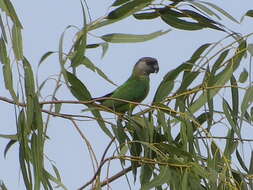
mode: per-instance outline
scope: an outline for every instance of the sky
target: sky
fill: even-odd
[[[120,85],[128,78],[135,63],[140,57],[149,56],[157,58],[159,62],[160,70],[158,74],[151,76],[151,90],[149,95],[144,101],[144,103],[150,103],[157,87],[165,74],[169,71],[188,59],[197,48],[202,44],[210,42],[216,42],[226,35],[224,33],[211,30],[204,30],[197,32],[181,31],[174,28],[171,32],[154,40],[142,43],[130,44],[111,44],[105,57],[101,60],[101,49],[91,50],[87,50],[87,56],[92,60],[94,64],[105,72],[116,84]],[[60,36],[68,25],[82,26],[82,12],[79,0],[65,1],[59,0],[49,1],[51,0],[37,1],[28,0],[12,2],[20,19],[24,27],[23,32],[24,53],[36,71],[38,67],[38,63],[42,55],[49,51],[57,51],[58,49]],[[92,176],[92,169],[86,146],[75,129],[69,121],[57,118],[51,118],[48,134],[50,138],[46,144],[45,153],[48,158],[55,164],[61,173],[62,180],[69,189],[76,189],[89,180]],[[90,32],[89,42],[102,42],[95,36],[100,36],[106,34],[119,32],[123,33],[142,34],[150,33],[159,30],[164,30],[172,28],[159,20],[144,22],[139,22],[131,18],[127,18],[119,23]],[[3,180],[9,189],[25,189],[18,163],[18,145],[13,146],[8,153],[6,159],[3,156],[3,149],[8,141],[4,139],[0,139],[0,180]],[[101,96],[112,91],[115,87],[96,74],[83,67],[78,70],[78,76],[91,92],[94,97]],[[104,149],[109,142],[109,138],[105,136],[95,122],[79,122],[80,128],[92,145],[99,160]],[[246,11],[253,7],[253,0],[236,1],[226,0],[220,1],[214,0],[209,1],[223,8],[239,20]],[[10,118],[15,118],[13,106],[6,103],[0,102],[1,111],[2,119],[1,133],[7,134],[11,134],[15,133],[15,120]],[[38,68],[40,82],[58,73],[60,69],[57,55],[51,57]],[[113,1],[86,0],[93,20],[105,15]],[[242,24],[236,24],[223,17],[222,23],[230,28],[243,34],[252,33],[253,23],[253,18],[246,18]],[[71,45],[76,29],[72,29],[67,32],[64,44],[66,51]],[[57,95],[58,99],[69,100],[75,100],[68,90],[63,88]],[[68,105],[63,108],[64,113],[75,113],[80,114],[81,106]],[[47,101],[50,97],[45,96],[49,95],[54,87],[54,82],[52,81],[45,86],[43,93]],[[125,177],[112,183],[112,189],[117,189],[126,186]],[[3,85],[3,79],[0,75],[0,92],[1,96],[9,96]],[[120,170],[117,161],[112,166],[110,173],[112,174]],[[137,182],[135,187],[139,187]]]

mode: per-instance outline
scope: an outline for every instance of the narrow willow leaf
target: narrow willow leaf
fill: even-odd
[[[57,52],[52,51],[49,51],[44,54],[42,56],[39,62],[39,67],[41,63],[51,55]]]
[[[7,37],[4,24],[2,18],[1,14],[0,16],[0,26],[2,34],[2,36],[5,42],[7,42]]]
[[[217,76],[216,82],[212,85],[218,87],[216,88],[210,89],[209,92],[209,98],[213,98],[218,92],[221,88],[218,88],[224,85],[230,79],[233,72],[233,66],[232,64],[228,64],[225,69],[221,72],[219,76]],[[207,103],[208,98],[207,97],[207,93],[205,90],[202,94],[189,108],[190,113],[194,113],[198,110],[206,103]]]
[[[200,1],[201,3],[206,4],[208,5],[222,14],[232,21],[238,24],[240,23],[232,16],[226,11],[214,4],[209,2]]]
[[[151,12],[139,13],[133,14],[134,18],[138,19],[139,20],[145,20],[154,19],[160,16],[160,14],[159,13],[155,11],[156,12]]]
[[[35,86],[33,72],[30,64],[26,58],[23,59],[24,78],[26,96],[27,110],[27,125],[29,129],[31,129],[33,121],[34,115],[34,99],[36,95],[35,92]]]
[[[224,29],[223,29],[220,27],[218,27],[222,25],[218,23],[213,20],[210,19],[198,13],[191,10],[181,10],[182,13],[186,15],[190,18],[198,22],[201,26],[214,29],[222,31],[224,31]]]
[[[12,30],[12,43],[15,56],[17,60],[22,60],[23,58],[23,48],[22,39],[21,28],[15,25],[13,25]]]
[[[233,112],[229,105],[227,101],[223,98],[223,110],[226,117],[232,129],[235,131],[239,138],[241,137],[240,130],[238,127],[237,123],[235,123],[237,117],[238,117],[237,115],[233,115]]]
[[[83,59],[81,63],[82,64],[88,68],[89,69],[93,71],[94,72],[95,72],[101,77],[110,83],[116,86],[118,86],[111,80],[110,80],[108,76],[100,69],[94,65],[88,57],[83,57]]]
[[[12,20],[18,28],[22,28],[22,25],[18,17],[12,4],[10,1],[11,0],[1,0],[2,2],[2,6],[3,4],[5,5],[1,7],[7,14],[8,15],[10,16]]]
[[[160,166],[160,171],[158,175],[154,177],[151,181],[147,183],[142,185],[141,190],[149,190],[153,188],[164,184],[172,177],[171,175],[170,168],[167,166]]]
[[[226,144],[225,147],[224,151],[224,155],[226,158],[227,159],[231,159],[231,157],[233,153],[236,149],[238,145],[238,141],[234,141],[233,138],[234,140],[234,132],[233,130],[229,130],[227,136]]]
[[[111,5],[114,6],[118,6],[123,4],[129,1],[132,1],[130,0],[115,0],[113,4]]]
[[[96,48],[100,46],[99,42],[98,44],[90,44],[86,45],[87,50],[89,48]]]
[[[76,76],[69,72],[65,70],[67,77],[67,82],[69,83],[69,87],[74,97],[76,97],[78,100],[83,101],[91,100],[92,98],[90,93],[86,87]],[[101,115],[98,110],[91,110],[91,111],[102,130],[111,138],[113,138],[113,136],[110,131],[106,126]],[[87,104],[88,107],[90,107],[93,105],[89,105]]]
[[[62,183],[60,179],[56,178],[46,171],[44,171],[46,177],[56,184],[57,184],[57,187],[60,187],[64,190],[68,190],[64,184]],[[49,189],[51,190],[54,188]]]
[[[236,148],[236,156],[238,161],[245,172],[248,173],[249,171],[244,162],[238,150]]]
[[[253,56],[253,44],[251,42],[249,45],[248,43],[247,49],[251,56]]]
[[[40,151],[36,149],[39,147],[38,143],[38,139],[36,134],[34,133],[32,134],[31,143],[31,148],[32,158],[34,159],[32,159],[34,174],[34,189],[38,189],[38,190],[40,189],[42,174],[42,167],[40,161],[40,153],[39,153]]]
[[[239,82],[242,83],[246,82],[248,78],[248,72],[244,67],[243,72],[242,71],[239,77]]]
[[[192,66],[188,65],[190,64],[184,63],[174,69],[173,70],[168,72],[164,77],[157,90],[156,91],[153,101],[153,103],[155,102],[159,102],[165,99],[172,90],[174,85],[174,81],[179,74],[186,69],[187,69]]]
[[[141,167],[140,182],[142,186],[143,186],[143,185],[148,183],[150,180],[152,176],[152,173],[154,168],[151,166],[153,165],[145,164]]]
[[[223,51],[217,59],[214,64],[211,71],[212,75],[213,73],[214,75],[219,68],[222,63],[223,63],[229,52],[229,48],[228,50]]]
[[[242,101],[241,108],[241,112],[240,123],[240,127],[242,124],[243,118],[247,110],[251,104],[253,100],[253,95],[252,97],[253,91],[253,86],[252,86],[248,88],[245,93]]]
[[[7,153],[8,151],[11,147],[13,145],[17,142],[17,135],[14,136],[16,136],[16,140],[13,140],[13,139],[8,142],[4,150],[4,157],[6,158]],[[0,137],[1,137],[1,136],[0,135]]]
[[[191,60],[186,61],[189,62],[192,64],[193,64],[200,58],[202,53],[209,47],[211,46],[209,45],[213,45],[211,43],[208,43],[201,45],[193,54],[190,59]]]
[[[198,8],[206,13],[211,16],[214,16],[220,20],[221,20],[221,17],[218,15],[213,11],[204,5],[200,3],[192,1],[190,3],[197,7]]]
[[[161,13],[161,17],[164,22],[173,27],[178,29],[187,30],[199,30],[205,28],[202,25],[197,22],[192,22],[181,19],[178,18],[167,13],[163,13],[162,15]]]
[[[230,81],[232,87],[231,88],[232,103],[232,107],[233,115],[237,117],[235,118],[234,119],[235,123],[236,122],[238,118],[239,103],[239,94],[237,82],[234,76],[232,74]]]
[[[60,181],[61,181],[61,177],[59,172],[56,166],[52,164],[53,169],[57,179]]]
[[[5,43],[3,38],[0,38],[0,61],[2,62],[3,66],[3,74],[4,78],[5,88],[9,90],[9,92],[11,95],[13,99],[17,104],[18,100],[18,99],[13,87],[13,78],[12,71],[10,63],[10,60],[7,54],[6,47]]]
[[[253,17],[253,10],[248,10],[245,15],[245,16],[252,17]]]
[[[108,14],[107,18],[110,19],[119,19],[124,18],[134,13],[135,12],[140,10],[147,6],[153,0],[140,0],[136,1],[131,1],[126,3],[112,11]]]
[[[183,175],[182,182],[182,190],[188,190],[188,182],[189,174],[187,170],[186,170]]]
[[[86,40],[87,36],[87,32],[86,28],[84,28],[79,35],[76,41],[75,40],[74,49],[74,55],[71,59],[71,65],[72,67],[76,67],[76,65],[80,65],[83,59],[83,57],[85,53],[87,38]]]
[[[107,42],[114,43],[133,43],[142,42],[146,41],[151,40],[162,35],[167,34],[167,33],[172,30],[161,31],[161,30],[159,31],[144,35],[124,34],[118,33],[109,34],[101,36],[101,40],[102,39]]]

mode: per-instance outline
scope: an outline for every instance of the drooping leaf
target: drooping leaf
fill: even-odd
[[[153,188],[164,184],[169,181],[169,178],[170,180],[172,173],[171,175],[170,168],[167,166],[160,166],[160,170],[158,175],[151,180],[151,181],[147,183],[142,185],[141,190],[148,190],[153,189]]]
[[[35,92],[35,86],[33,73],[32,68],[30,64],[26,58],[23,59],[24,78],[26,96],[27,110],[26,108],[27,114],[26,112],[27,118],[27,125],[29,129],[31,129],[34,117],[34,109],[36,93]]]
[[[153,12],[149,12],[139,13],[133,14],[134,18],[138,19],[139,20],[147,20],[156,18],[160,16],[160,14],[158,12],[154,11]]]
[[[140,0],[136,1],[131,1],[126,3],[112,11],[108,14],[107,18],[110,19],[121,19],[126,17],[142,9],[148,5],[153,0]]]
[[[221,17],[209,8],[203,4],[196,1],[195,3],[195,1],[191,1],[190,3],[197,7],[199,9],[203,11],[209,15],[211,16],[215,16],[217,19],[221,20]]]
[[[161,13],[161,17],[164,22],[173,27],[178,29],[187,30],[199,30],[205,28],[202,25],[197,22],[185,21],[187,20],[180,19],[177,17],[171,15],[167,13],[163,13],[162,15]]]
[[[162,30],[148,34],[142,35],[127,34],[117,33],[109,34],[101,36],[101,40],[102,39],[107,42],[114,43],[133,43],[142,42],[154,39],[154,38],[158,37],[167,33],[172,30],[160,31]]]
[[[17,60],[22,60],[23,58],[23,48],[22,39],[21,28],[15,25],[13,25],[12,30],[12,43],[15,56]]]
[[[95,72],[101,77],[110,83],[116,86],[116,84],[111,80],[109,78],[104,72],[93,64],[91,60],[87,57],[83,57],[83,59],[81,63],[82,64],[86,67],[94,72]]]
[[[12,4],[10,1],[11,0],[0,0],[3,2],[1,3],[0,4],[1,5],[2,5],[1,7],[12,20],[14,24],[15,25],[19,28],[22,28],[22,25],[18,17]]]
[[[253,10],[248,10],[245,15],[249,17],[253,17]]]
[[[225,16],[232,21],[238,24],[240,23],[233,17],[233,16],[223,9],[212,3],[203,1],[200,1],[201,3],[209,5],[211,7]]]
[[[240,154],[238,150],[236,148],[236,156],[239,163],[244,170],[244,171],[248,173],[249,171],[244,162],[243,159]]]
[[[39,67],[41,63],[51,55],[57,52],[52,51],[49,51],[44,54],[42,56],[39,62]]]
[[[115,0],[113,4],[111,5],[114,6],[118,6],[123,4],[129,1],[132,1],[130,0]]]
[[[69,87],[74,97],[75,96],[78,100],[83,101],[87,101],[92,99],[91,95],[87,88],[86,87],[76,76],[71,73],[67,71],[65,71],[67,76],[67,82],[70,83]],[[113,136],[110,131],[106,126],[101,115],[98,110],[92,109],[91,110],[91,111],[102,130],[111,138],[113,138]],[[88,104],[87,104],[88,107],[92,106]]]
[[[253,95],[252,97],[253,91],[253,86],[250,86],[246,91],[243,98],[241,105],[241,110],[240,123],[240,127],[242,124],[243,118],[247,110],[252,103],[253,99]]]

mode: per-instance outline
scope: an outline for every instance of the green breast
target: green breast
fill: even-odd
[[[145,99],[149,91],[149,78],[148,76],[142,77],[134,77],[132,76],[121,86],[116,89],[113,93],[111,97],[114,98],[121,99],[134,102],[138,102],[139,103]],[[102,105],[103,105],[118,112],[124,113],[125,112],[129,110],[130,106],[130,104],[125,102],[114,100],[107,100],[102,103]],[[136,106],[132,104],[131,108],[132,109]]]

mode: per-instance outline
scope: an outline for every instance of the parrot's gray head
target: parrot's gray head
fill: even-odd
[[[140,75],[145,76],[149,76],[150,73],[157,73],[159,70],[158,62],[155,58],[149,57],[144,57],[140,59],[139,59],[135,65],[133,71],[134,74],[137,75],[142,76]]]

